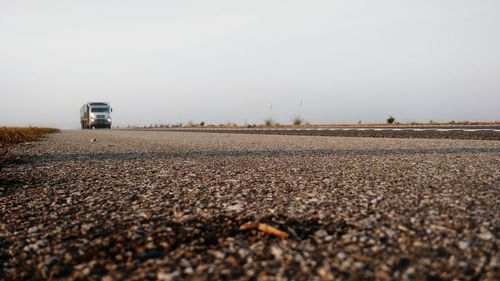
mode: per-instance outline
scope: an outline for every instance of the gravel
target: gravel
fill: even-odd
[[[496,131],[500,129],[498,126],[472,126],[462,129],[456,127],[452,127],[459,130],[442,131],[436,130],[415,131],[411,128],[399,127],[398,130],[373,130],[373,128],[364,128],[367,130],[356,130],[356,128],[351,128],[343,131],[341,126],[338,130],[328,130],[328,127],[321,130],[307,130],[307,128],[291,128],[296,130],[286,130],[289,128],[266,128],[257,130],[247,129],[237,129],[227,128],[223,129],[213,128],[206,129],[202,128],[180,128],[160,129],[156,128],[134,129],[130,130],[149,131],[186,131],[208,133],[225,133],[248,134],[286,135],[328,136],[347,137],[360,137],[383,138],[412,138],[435,139],[460,139],[483,140],[500,140],[500,133]],[[480,131],[467,131],[467,129],[480,129]],[[421,130],[427,127],[413,127]],[[487,128],[489,130],[481,130]]]
[[[500,273],[500,142],[483,140],[397,139],[219,134],[214,133],[109,131],[90,130],[86,131],[64,131],[41,142],[18,146],[14,151],[22,160],[5,168],[13,180],[0,187],[0,279],[13,280],[56,279],[129,280],[229,280],[497,280]],[[239,226],[250,222],[262,223],[287,233],[289,238],[283,239],[256,229],[241,231]]]

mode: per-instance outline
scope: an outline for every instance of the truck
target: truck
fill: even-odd
[[[80,109],[80,120],[82,129],[88,129],[103,128],[110,129],[112,124],[111,114],[112,110],[109,102],[86,102]]]

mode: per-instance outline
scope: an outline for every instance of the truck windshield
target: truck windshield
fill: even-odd
[[[98,108],[91,108],[91,112],[109,112],[109,109],[107,108],[102,108],[96,107]]]

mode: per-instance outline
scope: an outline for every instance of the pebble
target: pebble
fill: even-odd
[[[271,246],[271,252],[274,257],[277,261],[281,261],[283,258],[283,250],[280,248],[276,246]]]
[[[237,203],[239,204],[230,205],[232,206],[227,207],[227,210],[236,212],[240,212],[244,210],[244,208],[243,204]]]
[[[458,243],[459,249],[464,250],[468,248],[470,244],[469,242],[463,241],[459,241]]]
[[[32,226],[34,227],[30,227],[28,230],[29,235],[30,234],[35,233],[38,231],[38,227],[36,226]]]
[[[209,251],[208,252],[217,259],[221,260],[224,259],[225,255],[224,253],[220,251],[211,250]]]
[[[318,230],[314,233],[314,236],[321,239],[321,238],[325,238],[328,234],[329,233],[322,229]]]
[[[478,235],[479,238],[483,240],[490,240],[494,238],[494,236],[491,232],[487,231],[489,232],[483,232]]]
[[[189,267],[185,268],[183,272],[188,275],[194,274],[193,273],[194,271],[192,267]]]
[[[157,280],[160,281],[170,281],[175,280],[173,279],[179,275],[179,274],[175,272],[173,273],[158,272],[156,276]]]
[[[111,276],[107,275],[105,277],[104,275],[101,279],[101,281],[112,281],[115,279]]]

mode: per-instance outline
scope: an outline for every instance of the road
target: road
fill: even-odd
[[[182,128],[160,128],[134,129],[135,130],[166,131],[181,131],[200,132],[250,134],[294,135],[329,136],[371,137],[392,138],[416,138],[439,139],[466,139],[489,140],[500,140],[500,126],[495,125],[485,126],[468,126],[464,125],[458,126],[395,126],[371,126],[367,127],[359,126],[317,126],[273,127],[252,127],[248,128],[234,127],[204,127]]]
[[[129,280],[375,280],[495,280],[500,272],[500,140],[478,140],[338,137],[174,132],[110,130],[75,130],[53,135],[44,141],[17,147],[14,152],[21,159],[4,169],[13,179],[0,187],[0,279],[13,280],[54,279]],[[256,229],[240,230],[240,226],[252,222],[279,229],[289,237],[284,238]]]

